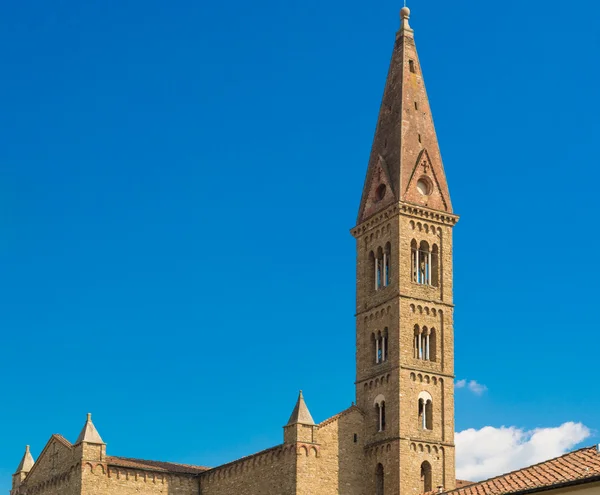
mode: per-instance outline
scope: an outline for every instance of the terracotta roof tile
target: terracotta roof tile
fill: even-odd
[[[515,494],[521,491],[547,488],[573,482],[589,480],[600,480],[600,451],[595,447],[578,450],[545,462],[484,481],[467,485],[462,484],[467,482],[457,481],[457,489],[446,493],[454,495],[506,495]]]
[[[134,469],[138,469],[157,472],[164,472],[176,474],[199,474],[211,468],[174,463],[157,461],[152,461],[128,458],[111,456],[107,456],[106,461],[108,465]]]

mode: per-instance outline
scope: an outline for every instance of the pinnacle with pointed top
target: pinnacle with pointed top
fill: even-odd
[[[312,426],[316,425],[306,405],[302,391],[300,390],[298,400],[286,426],[290,426],[295,424],[299,424]]]
[[[82,442],[94,444],[100,444],[105,445],[97,430],[92,422],[92,417],[91,413],[87,413],[87,420],[75,444],[83,443]]]
[[[24,473],[29,473],[33,467],[35,462],[31,454],[29,444],[26,447],[25,453],[19,465],[15,474]]]

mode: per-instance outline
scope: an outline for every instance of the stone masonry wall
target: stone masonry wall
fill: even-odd
[[[297,495],[365,495],[364,478],[364,416],[358,408],[352,408],[320,424],[316,433],[318,446],[312,447],[303,447],[297,458]]]
[[[48,443],[26,479],[17,489],[11,491],[11,495],[81,495],[81,465],[79,453],[67,442],[55,436]]]
[[[264,494],[275,495],[296,495],[296,457],[304,454],[307,448],[299,448],[295,445],[283,445],[208,471],[200,476],[200,495],[260,495]]]
[[[175,475],[159,472],[125,468],[118,466],[113,466],[98,462],[86,462],[83,467],[82,486],[81,495],[199,495],[199,480],[192,475]]]

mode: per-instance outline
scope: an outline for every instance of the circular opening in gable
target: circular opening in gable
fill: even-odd
[[[376,197],[377,201],[380,201],[384,199],[386,192],[386,190],[387,188],[385,184],[380,184],[382,185],[379,185],[376,191]]]
[[[416,186],[419,193],[425,196],[426,196],[430,195],[432,191],[432,187],[431,183],[429,179],[425,177],[421,177],[417,182]]]

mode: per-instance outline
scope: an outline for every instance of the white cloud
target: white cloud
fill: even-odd
[[[480,396],[488,390],[487,386],[481,384],[474,380],[467,381],[466,379],[461,379],[463,380],[458,380],[455,384],[455,389],[461,389],[466,388],[476,395]]]
[[[471,429],[456,433],[455,437],[457,456],[457,478],[466,480],[475,481],[486,479],[541,462],[564,454],[589,437],[591,433],[587,427],[580,423],[568,422],[558,427],[550,428],[541,428],[528,431],[514,427],[506,427],[496,428],[488,426],[479,430]]]

